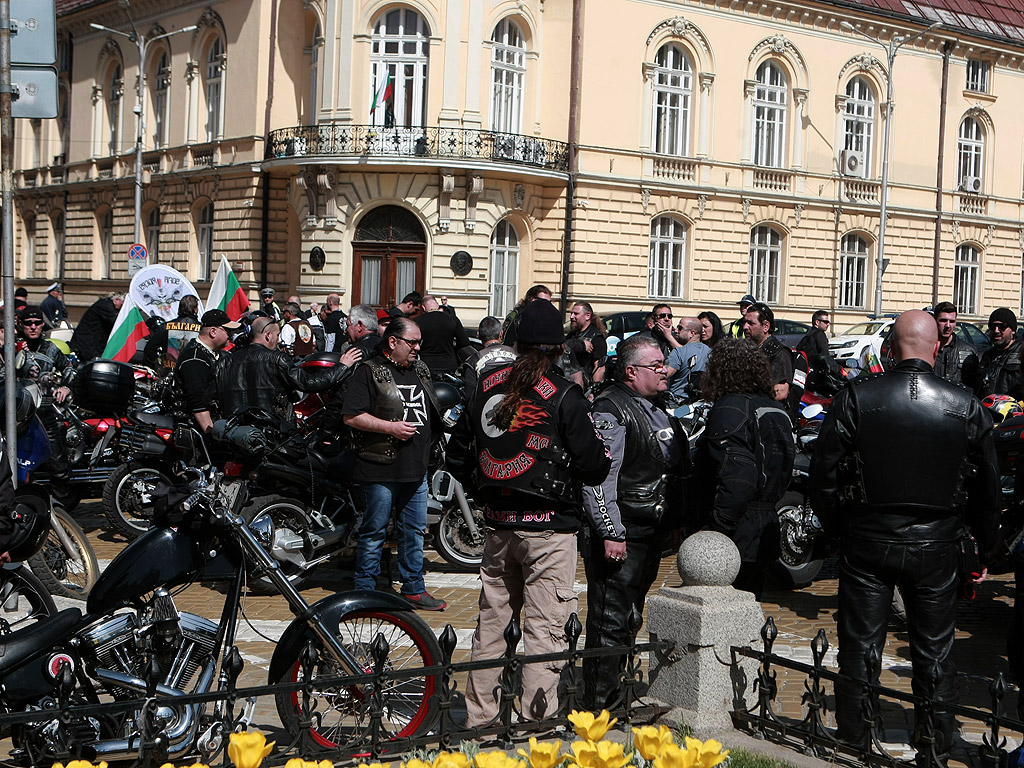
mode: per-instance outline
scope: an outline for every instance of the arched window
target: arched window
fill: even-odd
[[[984,130],[980,121],[973,117],[966,117],[960,125],[958,147],[958,188],[964,191],[977,193],[983,190],[983,163],[985,147],[985,137]]]
[[[159,207],[154,205],[147,214],[145,235],[148,254],[148,264],[159,264],[160,237],[160,232],[161,220]]]
[[[876,99],[874,89],[864,77],[854,77],[847,85],[846,90],[844,144],[844,149],[861,154],[861,160],[855,172],[846,167],[844,173],[867,178],[872,161],[873,133],[874,128]]]
[[[655,153],[684,156],[688,154],[693,76],[690,60],[683,48],[671,43],[661,47],[657,53],[654,83],[654,118],[653,122],[654,134],[653,140]]]
[[[169,100],[170,76],[168,53],[164,52],[158,56],[152,75],[152,96],[153,144],[154,148],[161,148],[167,145],[167,112]]]
[[[852,233],[842,237],[840,252],[840,265],[838,306],[845,308],[865,308],[868,259],[868,243],[863,237]]]
[[[979,297],[980,251],[972,245],[965,244],[958,247],[955,252],[953,298],[958,314],[964,314],[973,315],[978,313]]]
[[[508,18],[501,20],[496,26],[492,34],[492,59],[491,63],[492,81],[491,114],[491,130],[508,133],[521,133],[526,51],[523,35],[518,25]]]
[[[518,292],[518,273],[520,249],[519,237],[514,227],[507,219],[502,219],[497,225],[492,233],[490,247],[490,301],[488,314],[501,318],[505,317],[517,302]]]
[[[649,271],[648,292],[650,296],[678,298],[682,298],[684,285],[687,235],[687,227],[684,222],[674,217],[665,215],[654,218],[651,223],[649,250]]]
[[[761,225],[752,229],[750,237],[748,292],[758,300],[772,304],[779,302],[779,294],[781,259],[781,234],[768,225]]]
[[[429,37],[429,28],[425,21],[416,11],[406,8],[396,8],[381,15],[375,23],[372,36],[371,69],[371,123],[378,126],[417,127],[425,125]]]
[[[198,253],[198,259],[196,277],[197,281],[210,281],[212,272],[214,237],[214,204],[210,202],[200,208],[196,229]]]
[[[753,101],[753,164],[768,167],[783,167],[785,160],[785,144],[788,103],[788,86],[785,74],[778,64],[770,60],[762,63],[756,71],[756,82]]]
[[[99,225],[99,240],[102,271],[102,279],[110,279],[112,275],[113,231],[113,214],[112,209],[108,209],[100,216]]]
[[[108,129],[108,152],[111,156],[119,154],[120,149],[119,131],[121,119],[121,108],[123,92],[123,78],[121,66],[118,64],[113,67],[108,87],[107,109]]]
[[[223,40],[218,36],[212,40],[208,49],[205,63],[204,82],[204,88],[206,103],[206,141],[210,142],[219,139],[222,134],[222,81],[225,54]]]

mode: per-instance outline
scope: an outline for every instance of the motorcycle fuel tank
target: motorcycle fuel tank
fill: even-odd
[[[153,528],[119,553],[101,575],[89,594],[86,608],[90,614],[104,614],[131,604],[137,599],[160,587],[172,587],[188,582],[194,578],[204,563],[194,540],[172,528]]]

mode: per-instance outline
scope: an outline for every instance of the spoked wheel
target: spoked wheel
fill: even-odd
[[[434,548],[449,563],[466,572],[478,572],[481,565],[485,541],[484,526],[484,517],[482,511],[470,502],[473,520],[477,528],[477,540],[473,538],[472,533],[457,503],[453,500],[446,507],[439,522],[432,529]]]
[[[103,490],[103,505],[105,514],[112,527],[133,541],[150,529],[153,511],[153,493],[158,483],[170,484],[170,479],[163,470],[135,462],[130,462],[119,467],[107,478]]]
[[[0,569],[0,642],[3,642],[3,636],[56,614],[58,609],[46,588],[26,565]]]
[[[28,561],[34,573],[52,595],[85,600],[98,576],[99,568],[95,554],[83,530],[61,507],[54,506],[52,510],[52,525],[59,525],[67,539],[67,546],[55,528],[51,528],[41,551]]]
[[[391,649],[385,667],[389,675],[387,686],[380,693],[383,700],[382,739],[407,737],[426,733],[433,725],[438,713],[432,701],[437,677],[424,675],[395,679],[390,677],[401,670],[413,670],[437,664],[441,652],[427,624],[412,612],[385,613],[377,612],[358,612],[345,616],[339,623],[338,640],[368,673],[374,669],[372,648],[378,633],[383,636]],[[326,749],[355,744],[369,733],[372,689],[369,685],[317,688],[315,680],[344,676],[340,666],[318,644],[318,659],[312,673],[314,688],[310,702],[312,721],[310,735],[316,744]],[[301,692],[277,694],[276,702],[280,718],[293,739],[299,735],[299,721],[303,698]],[[297,658],[279,682],[304,682],[300,662]]]
[[[287,536],[297,537],[311,527],[306,507],[296,500],[277,495],[269,495],[257,497],[248,502],[241,512],[241,516],[248,525],[260,520],[268,520],[271,524],[270,541],[262,542],[269,553],[275,535],[279,532]],[[256,577],[251,574],[246,584],[254,594],[268,595],[279,594],[279,590],[265,577]],[[294,563],[278,560],[283,573],[298,590],[305,579],[305,572]]]
[[[810,584],[820,571],[824,560],[816,556],[813,531],[816,529],[810,524],[807,518],[814,513],[806,506],[804,497],[801,493],[790,491],[783,496],[777,507],[780,526],[780,554],[778,562],[783,586],[797,588]]]

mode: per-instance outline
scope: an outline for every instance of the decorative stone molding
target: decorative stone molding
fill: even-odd
[[[698,212],[698,219],[702,220],[705,214],[708,197],[706,194],[701,194],[697,196]]]
[[[476,174],[467,175],[467,182],[466,187],[467,191],[465,229],[470,232],[475,231],[476,221],[476,211],[477,201],[479,196],[483,190],[484,184],[482,175]]]
[[[646,215],[648,211],[648,207],[651,193],[650,189],[641,186],[640,194],[643,213]]]
[[[338,206],[336,196],[336,173],[330,166],[321,166],[318,170],[316,178],[318,190],[321,197],[325,227],[330,228],[336,227],[338,223]]]
[[[699,87],[702,92],[711,90],[715,79],[715,74],[710,72],[702,72],[698,74],[699,83]]]
[[[649,35],[646,42],[648,46],[660,35],[667,31],[671,37],[688,40],[701,50],[711,63],[711,45],[700,28],[682,16],[675,16],[664,20],[655,26]]]
[[[94,106],[101,102],[103,97],[103,89],[101,85],[97,84],[92,86],[91,99],[92,103]]]
[[[876,74],[881,80],[887,80],[887,73],[885,67],[880,60],[868,53],[864,52],[848,60],[840,70],[838,79],[841,83],[847,72],[853,68],[860,72],[868,72]]]
[[[454,190],[455,182],[454,174],[450,172],[441,172],[439,184],[438,216],[439,216],[437,227],[439,232],[444,233],[448,233],[450,226],[451,215],[450,208],[451,198]]]
[[[960,222],[956,217],[952,221],[952,239],[956,242],[959,238],[960,226]]]
[[[198,72],[199,65],[198,61],[188,60],[185,66],[185,77],[186,83],[191,84],[195,78]]]
[[[312,169],[307,169],[295,176],[294,181],[296,188],[304,192],[307,200],[307,212],[305,220],[306,228],[315,228],[318,222],[317,179],[316,175]]]
[[[750,198],[743,197],[742,202],[742,210],[743,220],[745,224],[748,219],[752,202]]]
[[[514,188],[514,197],[515,207],[522,210],[525,200],[525,186],[521,183],[517,183]]]
[[[986,237],[987,241],[986,244],[990,247],[994,238],[995,230],[995,224],[989,224],[987,228],[987,232]]]
[[[1024,248],[1024,228],[1020,228],[1018,232],[1018,237],[1019,247]]]
[[[801,223],[802,216],[804,209],[804,204],[796,204],[794,207],[794,215],[795,227],[799,227]]]
[[[201,178],[191,178],[185,177],[182,179],[183,189],[183,195],[187,203],[190,205],[200,198],[206,198],[213,202],[217,201],[219,189],[219,176],[213,174],[213,176]]]

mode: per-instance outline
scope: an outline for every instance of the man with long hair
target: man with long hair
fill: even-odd
[[[575,365],[582,372],[582,386],[587,387],[595,381],[601,381],[604,376],[603,366],[607,351],[604,326],[599,316],[594,314],[592,306],[586,302],[576,302],[572,308],[570,316],[570,332],[566,342],[566,355],[572,357]]]
[[[779,524],[775,508],[791,480],[795,449],[791,422],[782,405],[773,398],[774,382],[767,358],[751,341],[726,338],[717,343],[702,381],[703,396],[714,403],[696,459],[695,476],[709,479],[710,498],[704,498],[701,505],[707,517],[706,527],[724,533],[732,538],[740,553],[741,567],[733,587],[752,592],[760,600],[766,567],[777,558],[779,550]]]
[[[573,587],[576,565],[576,535],[581,514],[580,484],[601,484],[612,461],[590,417],[588,404],[580,388],[561,376],[556,365],[563,352],[562,314],[548,301],[537,300],[527,304],[517,316],[516,362],[483,372],[470,408],[459,421],[448,444],[447,468],[473,492],[473,498],[483,505],[488,527],[481,571],[480,615],[473,639],[473,660],[500,658],[506,648],[503,633],[511,617],[521,615],[526,654],[543,654],[565,650],[564,625],[578,604]],[[522,714],[533,721],[552,716],[558,709],[559,665],[549,662],[525,665],[522,676]],[[500,669],[484,669],[471,671],[466,691],[468,727],[482,727],[498,715],[497,688]]]

